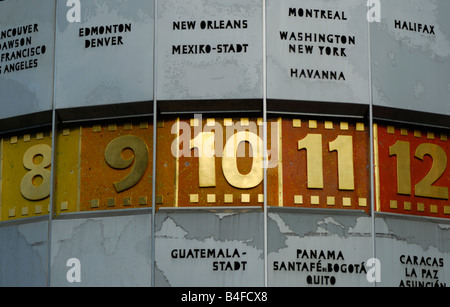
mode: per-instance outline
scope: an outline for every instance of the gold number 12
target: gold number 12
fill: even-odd
[[[448,187],[434,186],[433,185],[443,174],[447,167],[447,154],[440,146],[430,143],[419,144],[415,152],[415,157],[421,160],[427,155],[431,156],[433,163],[431,168],[425,177],[415,185],[415,196],[443,199],[449,199]],[[389,156],[397,156],[397,190],[398,194],[402,194],[411,195],[411,172],[410,149],[410,143],[405,141],[397,141],[395,144],[389,147]]]

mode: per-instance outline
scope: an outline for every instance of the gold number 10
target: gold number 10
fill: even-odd
[[[261,183],[263,179],[262,156],[262,141],[260,137],[254,133],[245,131],[241,131],[233,135],[227,142],[223,152],[222,165],[223,175],[229,184],[237,188],[246,189],[255,187]],[[216,187],[215,166],[214,132],[200,132],[191,142],[190,149],[199,148],[199,187]],[[247,174],[241,174],[238,169],[237,162],[237,147],[242,142],[247,142],[251,145],[253,161],[251,171]]]

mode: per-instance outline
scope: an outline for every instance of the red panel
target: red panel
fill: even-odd
[[[448,159],[450,150],[446,134],[436,130],[422,130],[409,127],[397,127],[378,124],[375,128],[376,134],[376,160],[378,167],[376,171],[377,203],[377,211],[446,218],[450,217],[450,207],[448,199],[448,188],[450,184],[450,174],[448,168]]]
[[[279,186],[277,190],[281,188],[283,192],[282,201],[278,198],[278,203],[271,203],[271,205],[280,205],[294,207],[301,207],[339,209],[356,209],[370,211],[370,186],[368,128],[363,123],[349,122],[335,122],[305,118],[301,119],[293,119],[285,118],[281,120],[282,130],[281,134],[282,154],[282,184],[277,180]],[[354,183],[352,188],[339,188],[339,171],[350,174],[349,168],[338,170],[338,154],[343,160],[353,159],[353,179]],[[308,160],[308,152],[314,153],[311,147],[319,145],[308,144],[304,149],[299,149],[299,141],[304,140],[311,135],[315,135],[313,143],[320,140],[322,156],[312,162]],[[308,166],[312,172],[318,174],[320,169],[317,165],[322,162],[323,183],[322,187],[308,187]],[[330,145],[340,136],[346,138],[345,142],[352,145],[352,150],[347,152],[334,150]],[[273,199],[272,195],[276,193],[273,185],[269,180],[269,199]],[[313,160],[314,156],[309,158]]]

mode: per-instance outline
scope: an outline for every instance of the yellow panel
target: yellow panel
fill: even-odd
[[[50,199],[51,153],[51,141],[50,132],[41,132],[24,135],[13,136],[2,140],[2,151],[1,155],[2,159],[1,176],[1,198],[0,221],[10,220],[44,215],[48,214]]]
[[[79,164],[80,142],[80,130],[79,126],[74,128],[68,128],[63,130],[58,133],[57,149],[56,156],[56,182],[55,189],[56,187],[55,203],[56,213],[58,214],[66,212],[75,212],[79,211],[79,193],[78,189],[79,185]]]

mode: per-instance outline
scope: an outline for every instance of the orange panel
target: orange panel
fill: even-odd
[[[82,128],[81,137],[80,174],[80,211],[133,208],[151,206],[152,192],[152,125],[148,122],[135,122],[131,124],[112,124],[87,127]],[[124,163],[129,159],[130,163]]]
[[[257,159],[251,156],[253,149],[250,143],[262,145],[262,128],[261,121],[256,118],[206,118],[198,118],[168,119],[158,129],[157,174],[157,197],[160,201],[159,205],[175,207],[228,206],[263,206],[262,168]],[[229,149],[230,155],[223,155]],[[200,158],[200,152],[205,154]],[[254,156],[259,156],[256,151]],[[179,130],[179,138],[176,137]],[[232,144],[237,144],[234,148]]]
[[[448,190],[450,186],[450,174],[448,167],[450,148],[446,134],[436,130],[425,130],[412,127],[397,127],[380,124],[375,125],[376,137],[375,157],[377,166],[376,171],[377,211],[446,218],[450,218],[450,207],[448,195]]]
[[[281,127],[281,162],[278,166],[278,173],[277,180],[269,181],[269,197],[272,201],[270,205],[297,207],[340,209],[356,209],[370,211],[369,135],[368,129],[363,123],[343,122],[335,122],[304,118],[284,118],[278,122]],[[275,178],[273,170],[269,179]],[[273,194],[278,195],[278,199],[273,199]],[[283,190],[282,197],[278,192]]]

